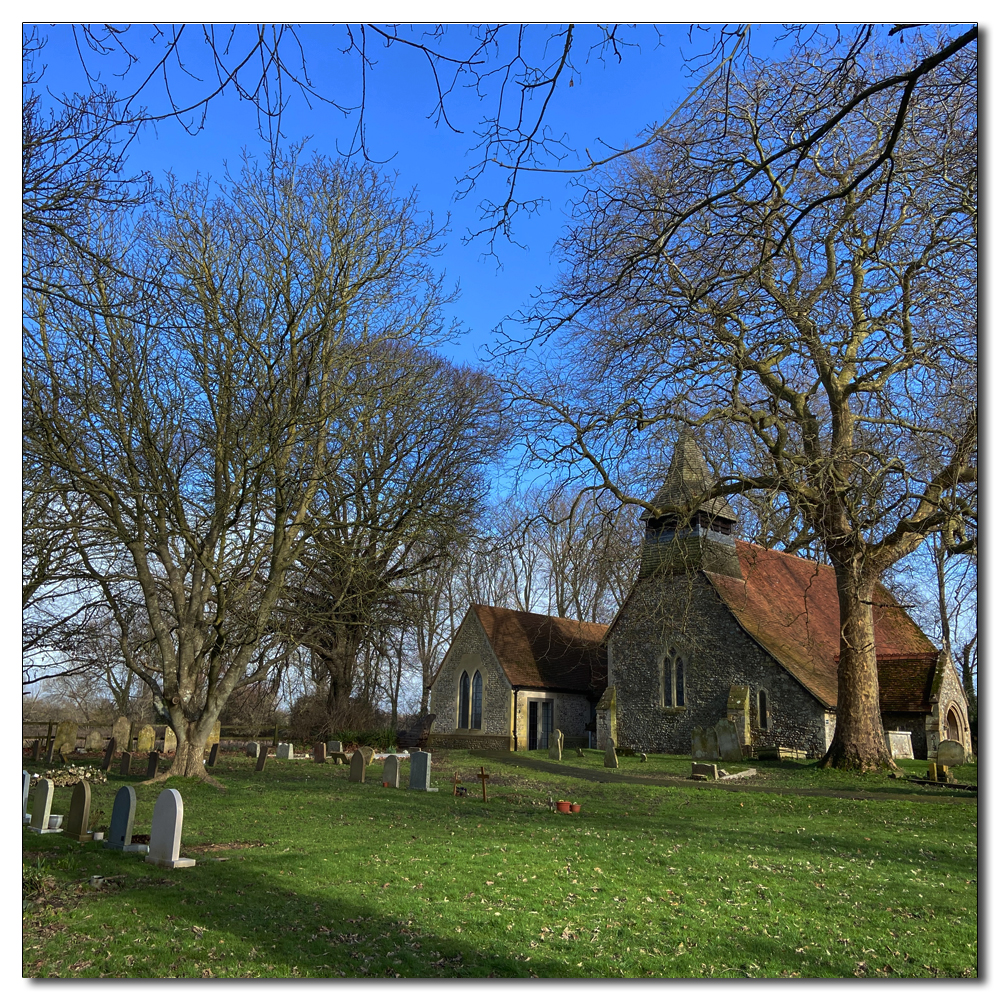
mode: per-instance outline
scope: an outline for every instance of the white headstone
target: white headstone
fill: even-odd
[[[35,792],[29,828],[32,832],[41,834],[58,832],[49,828],[49,823],[54,787],[52,780],[43,778],[38,781]]]
[[[890,755],[894,759],[913,759],[914,757],[910,732],[906,731],[886,731],[885,736]]]
[[[23,823],[30,823],[31,815],[27,812],[27,808],[30,786],[30,776],[29,772],[22,770],[22,805]]]
[[[144,860],[163,868],[193,867],[196,863],[194,859],[179,857],[183,817],[183,803],[179,792],[174,789],[166,789],[159,796],[154,806],[150,838],[149,851]]]

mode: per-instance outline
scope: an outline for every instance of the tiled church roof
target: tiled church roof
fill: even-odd
[[[710,491],[715,484],[703,455],[692,437],[682,432],[676,444],[664,484],[652,499],[651,504],[659,509],[670,506],[686,508],[698,497]],[[712,516],[737,521],[737,516],[723,496],[700,503],[696,509]],[[642,515],[642,520],[648,520],[651,515],[647,512]]]
[[[599,694],[607,685],[607,655],[603,640],[608,626],[545,615],[474,604],[473,608],[491,644],[496,656],[512,685]]]
[[[737,550],[743,575],[743,580],[706,572],[706,576],[745,630],[820,701],[830,708],[837,704],[837,667],[840,649],[839,605],[833,568],[777,551],[737,540]],[[938,654],[932,643],[884,587],[877,585],[874,596],[874,616],[876,653],[879,665],[880,701],[882,711],[923,711],[929,709],[930,684]]]

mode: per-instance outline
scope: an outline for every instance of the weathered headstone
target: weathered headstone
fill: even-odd
[[[121,756],[119,773],[122,775],[128,775],[130,774],[132,759],[132,754],[126,751]]]
[[[256,759],[259,753],[260,745],[257,741],[251,741],[247,743],[245,750],[248,756]]]
[[[343,752],[342,742],[339,740],[328,740],[326,746],[328,753],[339,753]]]
[[[163,746],[163,752],[166,753],[175,752],[177,745],[177,736],[173,729],[169,725],[165,727]]]
[[[195,866],[195,859],[179,857],[183,819],[183,803],[179,792],[175,789],[165,789],[159,796],[154,806],[150,837],[149,851],[144,858],[145,862],[169,869]]]
[[[22,805],[23,823],[29,823],[31,818],[27,810],[30,787],[30,772],[22,770]]]
[[[148,754],[147,763],[146,778],[149,779],[156,777],[159,763],[159,754],[157,751],[153,751]]]
[[[80,843],[88,843],[93,840],[93,836],[89,829],[91,798],[91,791],[89,783],[82,778],[74,787],[67,823],[64,830],[65,834]]]
[[[112,735],[116,742],[117,746],[127,750],[132,750],[128,743],[130,732],[130,723],[126,717],[121,716],[116,719],[113,728]]]
[[[269,746],[265,743],[260,743],[257,756],[257,761],[255,767],[255,771],[263,771],[268,757]]]
[[[736,737],[740,747],[750,744],[750,687],[743,685],[731,685],[727,705],[727,720],[733,724]],[[742,751],[739,759],[742,759]]]
[[[717,734],[714,727],[703,728],[695,725],[692,729],[692,757],[701,760],[717,760],[719,756],[719,747]]]
[[[719,775],[717,765],[713,764],[701,764],[696,762],[692,762],[692,769],[691,778],[701,778],[713,780],[717,780]]]
[[[214,767],[216,764],[219,751],[219,743],[212,744],[207,763],[207,766]]]
[[[548,757],[557,761],[562,759],[562,748],[563,734],[559,729],[553,731],[549,740]]]
[[[384,762],[383,775],[383,783],[392,788],[399,788],[400,771],[399,764],[399,758],[395,755],[389,755]]]
[[[716,724],[715,729],[718,740],[718,756],[721,761],[738,762],[743,760],[743,746],[735,723],[728,718]]]
[[[322,742],[317,742],[313,748],[313,759],[315,763],[325,763],[327,750],[326,744]]]
[[[29,829],[33,832],[41,834],[57,832],[49,829],[49,820],[54,790],[54,783],[49,779],[41,778],[37,783],[34,796]]]
[[[606,750],[604,760],[604,766],[608,768],[619,768],[618,758],[615,749],[615,743],[614,738],[608,737],[606,743]]]
[[[285,743],[279,743],[276,750],[276,758],[285,760],[294,759],[294,751],[293,744]]]
[[[419,750],[415,750],[410,753],[409,789],[431,792],[435,792],[439,789],[430,786],[431,770],[431,753]]]
[[[374,748],[367,746],[363,746],[358,749],[364,757],[366,766],[370,766],[375,754]]]
[[[78,726],[75,720],[65,720],[60,722],[57,728],[54,741],[55,752],[62,754],[70,754],[75,750],[77,736]]]
[[[104,745],[104,740],[99,730],[91,730],[87,735],[84,746],[84,751],[93,751],[102,749]]]
[[[936,762],[938,766],[953,767],[961,766],[965,763],[966,757],[966,752],[964,747],[960,742],[952,740],[942,740],[938,746]]]
[[[56,748],[56,743],[54,735],[51,739],[47,739],[47,743],[44,755],[43,756],[44,763],[49,764],[53,763],[53,758]]]
[[[890,731],[886,730],[885,736],[890,755],[894,759],[913,759],[914,757],[912,746],[911,734],[907,731]]]
[[[363,783],[365,780],[366,769],[367,765],[363,754],[360,749],[355,751],[351,758],[349,780],[353,782],[358,782]]]
[[[32,753],[31,758],[35,763],[40,759],[42,743],[41,739],[35,739],[32,745]]]
[[[136,795],[133,786],[126,785],[119,788],[114,800],[108,834],[105,844],[106,849],[119,850],[135,853],[145,853],[147,845],[133,845],[131,842],[136,803]]]
[[[140,729],[137,737],[136,752],[141,753],[148,753],[154,749],[155,741],[155,729],[150,725],[145,725]]]
[[[116,751],[116,740],[113,735],[109,740],[99,769],[108,773]]]

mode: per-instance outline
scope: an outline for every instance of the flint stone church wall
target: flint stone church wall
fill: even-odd
[[[804,748],[809,756],[820,757],[827,747],[824,707],[744,632],[701,571],[686,575],[655,575],[639,581],[609,636],[609,683],[616,687],[618,744],[643,751],[690,754],[693,726],[711,727],[726,717],[730,687],[735,684],[749,686],[751,741],[753,745],[779,744]],[[660,675],[663,656],[672,647],[685,658],[685,707],[664,707],[661,703]],[[763,688],[766,693],[768,710],[767,729],[760,727],[757,694]]]

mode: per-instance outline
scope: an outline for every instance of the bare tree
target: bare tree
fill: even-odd
[[[67,255],[62,270],[75,270],[86,301],[26,293],[24,336],[25,451],[50,471],[88,572],[118,622],[123,660],[152,689],[157,710],[169,718],[179,742],[171,773],[204,776],[201,747],[233,691],[264,679],[273,657],[262,655],[275,646],[273,612],[319,513],[317,499],[364,431],[345,419],[358,393],[372,399],[390,399],[395,387],[373,375],[368,383],[357,378],[381,343],[431,339],[439,333],[434,278],[426,262],[438,238],[432,222],[419,220],[412,197],[400,197],[373,171],[320,160],[297,162],[293,154],[262,169],[250,164],[217,195],[204,184],[171,186],[135,231],[104,215],[91,222],[111,244],[130,242],[126,269],[106,266],[102,255]],[[122,592],[140,592],[156,656],[141,660],[128,642]],[[78,531],[72,515],[85,509],[94,544]]]
[[[534,416],[534,449],[542,460],[583,463],[599,485],[624,502],[652,506],[632,491],[628,463],[643,455],[642,447],[629,454],[640,428],[724,427],[747,442],[736,452],[743,461],[712,493],[778,493],[826,552],[836,573],[842,629],[837,727],[825,764],[865,769],[890,765],[880,721],[870,595],[887,568],[933,535],[975,522],[976,440],[976,64],[973,50],[927,74],[909,96],[906,119],[887,162],[855,184],[897,123],[898,109],[888,94],[853,108],[781,178],[770,167],[771,151],[815,129],[814,113],[804,99],[824,83],[825,62],[806,53],[745,76],[734,75],[703,109],[711,114],[665,133],[649,149],[596,180],[580,206],[577,226],[563,246],[571,267],[548,312],[539,311],[540,333],[566,330],[543,371],[512,357],[512,384]],[[899,54],[870,48],[844,87],[896,74]],[[728,192],[708,206],[702,192]],[[758,165],[757,183],[739,182]]]

